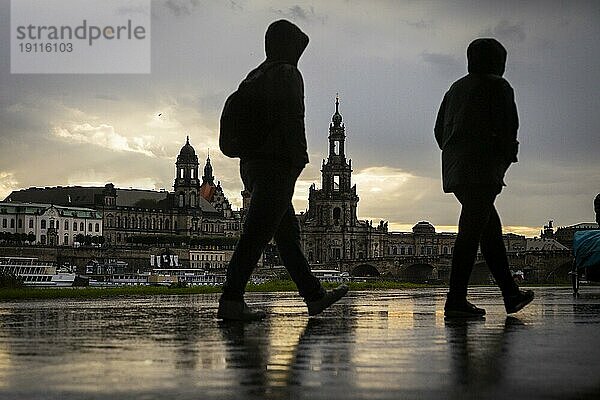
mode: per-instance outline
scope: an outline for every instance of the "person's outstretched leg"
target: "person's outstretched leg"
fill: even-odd
[[[245,220],[243,230],[228,267],[226,280],[221,298],[218,316],[225,319],[252,319],[249,310],[243,302],[243,297],[246,285],[266,245],[271,239],[278,228],[281,220],[287,209],[293,193],[293,181],[290,189],[290,177],[286,175],[286,171],[264,163],[251,163],[242,166],[242,177],[246,186],[253,194]],[[264,312],[260,315],[264,318]]]
[[[309,265],[302,251],[300,241],[300,231],[298,221],[292,204],[290,203],[282,218],[274,237],[278,249],[284,265],[298,288],[300,295],[307,301],[312,301],[320,298],[324,295],[325,291],[320,282],[312,273]]]
[[[510,272],[505,245],[502,236],[502,228],[500,219],[496,209],[492,206],[488,222],[484,227],[480,241],[482,253],[491,272],[497,284],[502,292],[503,296],[508,296],[518,294],[518,288]]]
[[[299,224],[292,205],[291,201],[287,211],[284,215],[275,236],[275,240],[282,259],[285,266],[299,290],[299,294],[303,297],[307,305],[309,314],[311,316],[319,314],[334,303],[343,297],[348,291],[348,285],[341,285],[332,290],[325,290],[318,279],[311,272],[310,267],[301,249]]]
[[[454,247],[450,280],[450,284],[449,297],[460,299],[466,299],[468,283],[475,260],[482,232],[488,221],[490,212],[493,206],[493,199],[471,190],[462,190],[455,194],[462,206],[459,221],[458,232]]]
[[[482,252],[498,286],[502,292],[507,313],[514,313],[519,311],[533,300],[535,294],[530,290],[524,291],[519,289],[512,276],[510,270],[506,250],[502,236],[502,231],[501,222],[495,207],[493,207],[489,220],[482,234],[481,241],[481,246]]]
[[[480,187],[474,187],[457,190],[455,194],[462,206],[459,221],[459,230],[454,247],[450,280],[450,287],[445,308],[445,315],[450,317],[457,316],[471,316],[484,315],[485,311],[474,306],[466,300],[468,284],[477,253],[483,228],[487,224],[495,196],[491,192]]]
[[[295,179],[288,176],[286,172],[267,163],[253,162],[242,165],[241,170],[242,177],[246,187],[252,194],[250,205],[246,214],[242,233],[228,266],[226,282],[223,291],[223,298],[234,300],[241,300],[248,280],[267,244],[273,237],[279,226],[282,218],[286,212],[292,196]]]

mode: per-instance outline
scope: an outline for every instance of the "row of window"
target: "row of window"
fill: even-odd
[[[107,227],[111,227],[130,229],[128,228],[135,229],[162,230],[171,230],[171,220],[169,219],[163,220],[161,217],[158,221],[154,218],[150,219],[151,218],[131,217],[123,217],[117,216],[115,219],[110,214],[107,218]],[[173,229],[177,230],[177,221],[173,221]]]
[[[399,247],[401,248],[395,247],[389,247],[388,250],[388,255],[412,255],[414,250],[412,246],[407,246],[409,247]]]
[[[2,228],[7,228],[8,226],[8,221],[5,217],[2,221]],[[10,219],[10,228],[15,228],[15,222],[14,218],[12,219]],[[19,219],[19,225],[23,224],[22,223],[21,219],[20,221]]]
[[[40,222],[40,228],[43,229],[48,229],[46,228],[55,229],[53,228],[59,229],[59,221],[42,219]],[[94,224],[90,222],[88,225],[88,232],[100,232],[100,224],[96,223]],[[74,222],[72,226],[74,231],[78,231],[79,226],[79,231],[83,232],[85,227],[84,222],[79,222],[81,223]],[[34,218],[29,218],[28,223],[29,229],[34,229]],[[8,221],[5,217],[2,221],[2,227],[7,229],[8,225]],[[64,230],[69,230],[70,225],[68,220],[64,220]],[[18,229],[23,228],[23,222],[22,218],[17,220]],[[10,219],[10,228],[15,228],[15,218]]]
[[[213,224],[205,224],[207,223],[203,224],[203,232],[219,233],[223,233],[224,231],[224,227],[223,225]]]
[[[224,257],[223,255],[217,255],[209,254],[211,255],[205,254],[191,254],[191,258],[192,260],[205,261],[223,261]]]
[[[191,168],[190,170],[189,168],[189,175],[191,179],[195,179],[196,173],[196,172],[195,168]],[[183,179],[186,177],[185,170],[184,168],[180,168],[179,175],[180,178]]]
[[[227,267],[224,263],[207,262],[201,263],[203,262],[190,262],[190,264],[191,268],[195,268],[214,269],[222,269]]]
[[[413,249],[412,245],[407,247],[392,247],[388,248],[388,255],[413,255]],[[439,248],[436,246],[420,246],[420,255],[437,255],[439,252]],[[441,254],[447,255],[452,254],[453,247],[443,246]]]
[[[236,231],[240,229],[240,224],[236,222],[237,223],[226,223],[226,228],[228,231],[235,230],[237,230]]]
[[[341,257],[342,253],[340,248],[332,248],[331,251],[331,259],[337,259],[337,260],[341,259]],[[308,252],[308,261],[310,262],[314,262],[315,260],[314,253],[311,249]],[[360,251],[359,250],[357,257],[357,259],[364,259],[365,257],[364,252]]]
[[[130,217],[122,217],[118,216],[114,218],[112,215],[107,216],[106,225],[109,228],[115,227],[117,228],[151,230],[171,230],[171,220],[167,219],[145,218],[132,216]],[[223,233],[225,230],[225,226],[220,224],[210,223],[203,223],[202,228],[203,232],[218,233]],[[227,223],[227,229],[239,229],[239,223]],[[173,229],[177,230],[177,221],[173,221]],[[195,223],[192,230],[197,230],[197,226]]]
[[[415,249],[411,246],[406,247],[388,247],[388,255],[413,255]],[[420,255],[437,255],[439,251],[438,247],[430,246],[421,246],[420,249]],[[341,259],[342,253],[341,248],[337,247],[330,248],[331,252],[330,255],[332,259]],[[442,246],[442,254],[447,255],[451,255],[454,247]],[[314,258],[313,251],[309,249],[308,254],[308,260],[312,262]],[[361,259],[363,258],[363,254],[364,253],[360,252],[358,258]],[[378,256],[378,252],[374,251],[374,256],[377,257]]]
[[[31,282],[51,282],[52,276],[50,275],[37,275],[35,276],[25,276],[24,278],[24,282],[28,283]]]
[[[191,194],[190,192],[189,206],[192,207],[196,207],[196,194],[197,193],[193,192]],[[181,208],[185,206],[185,195],[182,193],[180,193],[178,199],[179,197],[179,207]]]

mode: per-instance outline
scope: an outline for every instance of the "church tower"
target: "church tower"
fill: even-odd
[[[322,162],[322,187],[320,199],[315,203],[318,213],[317,217],[321,224],[342,227],[354,226],[357,221],[357,204],[359,199],[356,193],[356,186],[353,186],[351,181],[352,173],[351,160],[346,159],[345,148],[346,135],[342,117],[339,111],[339,97],[336,95],[335,109],[329,129],[329,151],[327,160]]]
[[[329,145],[327,159],[322,161],[322,189],[317,189],[313,183],[309,190],[309,206],[307,212],[301,219],[301,233],[304,246],[304,250],[308,257],[309,262],[325,262],[334,260],[362,258],[368,254],[367,246],[364,233],[370,228],[362,221],[358,221],[357,214],[358,197],[355,185],[352,185],[352,170],[351,161],[346,158],[345,147],[346,134],[342,116],[339,111],[339,96],[335,98],[335,110],[329,128],[328,141]]]
[[[322,161],[322,187],[318,190],[315,184],[311,185],[309,192],[309,203],[307,212],[300,215],[301,241],[309,263],[317,263],[338,262],[342,260],[365,259],[376,253],[379,243],[372,243],[373,229],[371,222],[357,219],[357,208],[359,200],[356,185],[352,185],[352,165],[351,160],[347,159],[345,146],[346,134],[342,116],[339,110],[339,96],[335,97],[335,112],[332,117],[329,127],[328,142],[329,146],[327,159]]]
[[[213,168],[211,164],[210,155],[208,155],[204,169],[204,174],[202,177],[202,185],[206,184],[214,186],[214,183]]]
[[[198,175],[199,162],[196,154],[194,148],[189,144],[189,135],[186,139],[186,143],[181,149],[176,162],[176,176],[174,182],[174,190],[176,198],[176,205],[180,208],[194,208],[198,207],[198,194],[200,186]]]
[[[329,154],[326,164],[323,160],[322,173],[322,186],[326,194],[332,197],[338,197],[351,191],[351,175],[352,171],[350,162],[346,160],[345,153],[345,127],[342,121],[342,117],[339,111],[339,97],[336,95],[335,110],[329,129]]]
[[[210,155],[208,154],[202,178],[202,183],[199,189],[199,196],[211,204],[218,212],[222,213],[225,218],[229,218],[233,215],[230,203],[229,202],[225,195],[219,180],[215,185],[215,178],[213,174],[213,168],[211,162]]]

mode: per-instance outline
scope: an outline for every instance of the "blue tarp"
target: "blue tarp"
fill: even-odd
[[[573,251],[575,258],[575,263],[577,268],[598,267],[600,268],[600,230],[587,230],[585,231],[578,231],[574,233],[573,242]]]

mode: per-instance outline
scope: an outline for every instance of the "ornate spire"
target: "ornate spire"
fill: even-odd
[[[335,110],[335,112],[332,118],[333,125],[336,127],[337,127],[341,126],[342,118],[342,117],[339,112],[339,95],[340,94],[336,93]]]
[[[189,145],[189,135],[187,135],[186,138],[186,145]]]
[[[204,168],[204,174],[202,178],[203,183],[207,183],[211,185],[214,185],[214,181],[213,170],[210,159],[210,155],[208,154],[205,167]]]

